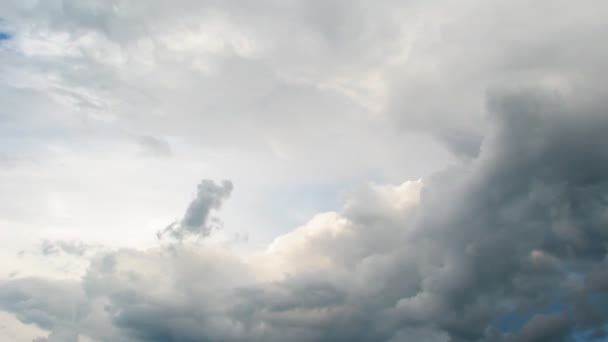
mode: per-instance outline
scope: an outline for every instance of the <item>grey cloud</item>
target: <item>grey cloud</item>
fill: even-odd
[[[94,253],[98,251],[99,247],[95,245],[87,244],[81,241],[48,240],[44,239],[40,244],[39,248],[41,253],[46,256],[53,255],[62,254],[62,253],[70,255],[79,256],[83,256],[88,253]]]
[[[160,239],[167,235],[171,237],[179,240],[192,235],[203,237],[209,235],[213,229],[218,227],[220,221],[211,215],[213,211],[220,209],[223,203],[231,194],[234,185],[229,181],[225,180],[218,184],[210,180],[202,180],[198,186],[196,198],[190,203],[182,219],[171,224],[163,230],[158,232],[157,235]]]
[[[481,142],[480,136],[486,131],[484,103],[479,94],[489,88],[505,86],[547,86],[558,91],[567,91],[573,87],[590,87],[586,90],[596,96],[599,88],[593,85],[601,81],[601,74],[606,73],[606,67],[602,60],[608,56],[608,49],[594,39],[594,34],[604,26],[604,19],[607,9],[606,4],[597,1],[583,8],[566,1],[543,1],[530,8],[527,1],[516,0],[496,3],[474,1],[465,3],[430,2],[427,9],[432,13],[442,13],[446,19],[432,17],[427,24],[424,39],[414,39],[405,67],[395,67],[392,74],[388,76],[390,97],[387,112],[403,129],[428,132],[456,154],[466,157],[474,156]],[[547,11],[569,20],[538,20]],[[435,6],[441,6],[446,12],[442,11]]]
[[[515,341],[568,341],[573,339],[569,334],[572,329],[572,323],[569,317],[563,314],[545,315],[540,314],[533,317],[522,330],[519,336],[513,339]]]
[[[50,281],[30,278],[26,278],[7,282],[0,283],[0,302],[3,308],[16,313],[17,317],[24,322],[29,323],[34,323],[45,329],[56,329],[60,330],[76,320],[79,315],[83,315],[89,310],[84,300],[84,292],[79,284],[71,282]]]
[[[489,294],[496,308],[480,307],[486,312],[464,327],[453,326],[453,336],[470,339],[476,337],[471,332],[477,330],[477,338],[482,336],[482,327],[474,328],[481,321],[488,320],[503,305],[520,305],[527,309],[544,302],[568,300],[554,294],[562,291],[569,274],[580,272],[604,256],[607,236],[605,232],[606,182],[605,178],[608,156],[604,150],[592,148],[608,143],[602,132],[608,125],[608,120],[601,110],[602,101],[588,107],[576,104],[577,98],[562,98],[542,92],[520,90],[490,96],[490,107],[496,114],[496,133],[486,138],[479,158],[475,160],[468,175],[447,181],[441,177],[429,185],[423,196],[430,205],[422,206],[421,223],[431,236],[443,241],[443,246],[457,268],[451,278],[436,281],[433,288],[439,286],[443,308],[441,315],[448,319],[443,325],[463,324],[466,314],[451,322],[461,306],[468,302],[476,303]],[[568,319],[561,323],[568,326],[561,331],[561,338],[567,338],[566,332],[573,328]],[[439,215],[434,208],[444,208]],[[573,262],[577,270],[568,269]],[[593,312],[599,316],[606,313]]]

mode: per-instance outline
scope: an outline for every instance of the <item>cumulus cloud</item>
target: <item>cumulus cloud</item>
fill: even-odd
[[[603,130],[608,128],[608,117],[602,114],[602,101],[581,105],[576,98],[549,96],[540,91],[517,90],[491,94],[488,105],[496,118],[477,158],[429,177],[425,182],[413,181],[396,186],[372,185],[353,196],[342,211],[320,214],[305,225],[277,239],[262,252],[244,255],[213,243],[172,245],[144,251],[125,249],[98,256],[81,281],[63,284],[36,279],[9,280],[1,285],[0,305],[27,322],[33,322],[52,331],[70,331],[100,340],[127,341],[286,341],[409,341],[414,335],[418,341],[510,341],[571,340],[576,333],[601,335],[608,313],[600,302],[607,296],[605,282],[607,180],[608,156],[600,147],[608,144]],[[204,227],[210,209],[217,208],[233,186],[203,181],[179,227]],[[70,310],[47,296],[49,290],[68,297],[73,304]],[[524,321],[514,328],[500,327],[508,319]]]
[[[221,221],[211,215],[214,210],[218,210],[226,199],[230,196],[233,188],[232,182],[225,180],[218,184],[210,180],[205,179],[198,185],[196,198],[190,203],[182,219],[172,223],[163,230],[157,233],[158,238],[161,239],[167,235],[177,240],[181,240],[189,236],[195,236],[204,237],[210,234],[212,230],[220,225]]]

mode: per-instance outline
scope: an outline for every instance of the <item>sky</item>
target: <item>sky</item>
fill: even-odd
[[[608,5],[605,1],[443,0],[222,0],[4,0],[0,2],[0,340],[20,342],[262,341],[511,342],[608,341],[608,91],[605,86],[608,52],[602,33],[608,31]]]

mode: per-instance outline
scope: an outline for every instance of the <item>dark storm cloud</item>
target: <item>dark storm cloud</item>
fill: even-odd
[[[223,203],[230,195],[234,186],[230,181],[225,180],[218,184],[210,180],[202,180],[197,189],[197,196],[189,205],[182,219],[171,224],[161,231],[156,234],[160,240],[167,235],[178,240],[181,240],[186,237],[194,235],[203,237],[209,235],[213,229],[220,224],[219,220],[211,216],[213,210],[217,210],[221,207]]]
[[[433,238],[454,268],[449,277],[435,282],[432,287],[440,306],[436,320],[454,339],[475,340],[482,338],[491,319],[512,305],[525,311],[553,301],[572,300],[563,298],[576,293],[588,299],[589,293],[570,292],[568,281],[573,275],[583,276],[589,266],[603,264],[608,237],[606,209],[608,202],[608,153],[599,147],[608,143],[608,138],[602,133],[608,126],[608,118],[602,110],[602,102],[583,104],[575,102],[576,98],[561,98],[554,93],[532,90],[519,90],[492,94],[488,103],[495,119],[494,133],[485,139],[481,154],[464,173],[438,175],[424,190],[419,224],[425,229],[420,238]],[[551,332],[566,340],[575,323],[585,325],[585,318],[563,319],[556,316],[537,318],[522,334],[522,339],[528,341],[539,340],[525,336],[537,336],[539,330],[549,324],[564,325],[563,329]],[[579,298],[571,303],[575,306],[580,304]],[[606,314],[594,311],[594,316]],[[468,314],[475,314],[469,321]]]

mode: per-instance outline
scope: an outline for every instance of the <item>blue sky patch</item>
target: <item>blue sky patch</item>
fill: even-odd
[[[566,311],[571,308],[569,306],[559,302],[554,302],[548,304],[540,310],[531,311],[529,312],[513,312],[507,313],[498,318],[495,322],[495,326],[503,331],[508,332],[516,332],[523,328],[528,321],[536,314],[555,314]]]
[[[590,331],[582,331],[578,332],[575,332],[572,337],[574,341],[579,342],[608,342],[608,337],[603,337],[593,338],[592,336],[592,332]]]
[[[0,41],[7,40],[11,39],[12,37],[13,36],[9,33],[8,32],[4,32],[0,31]]]

